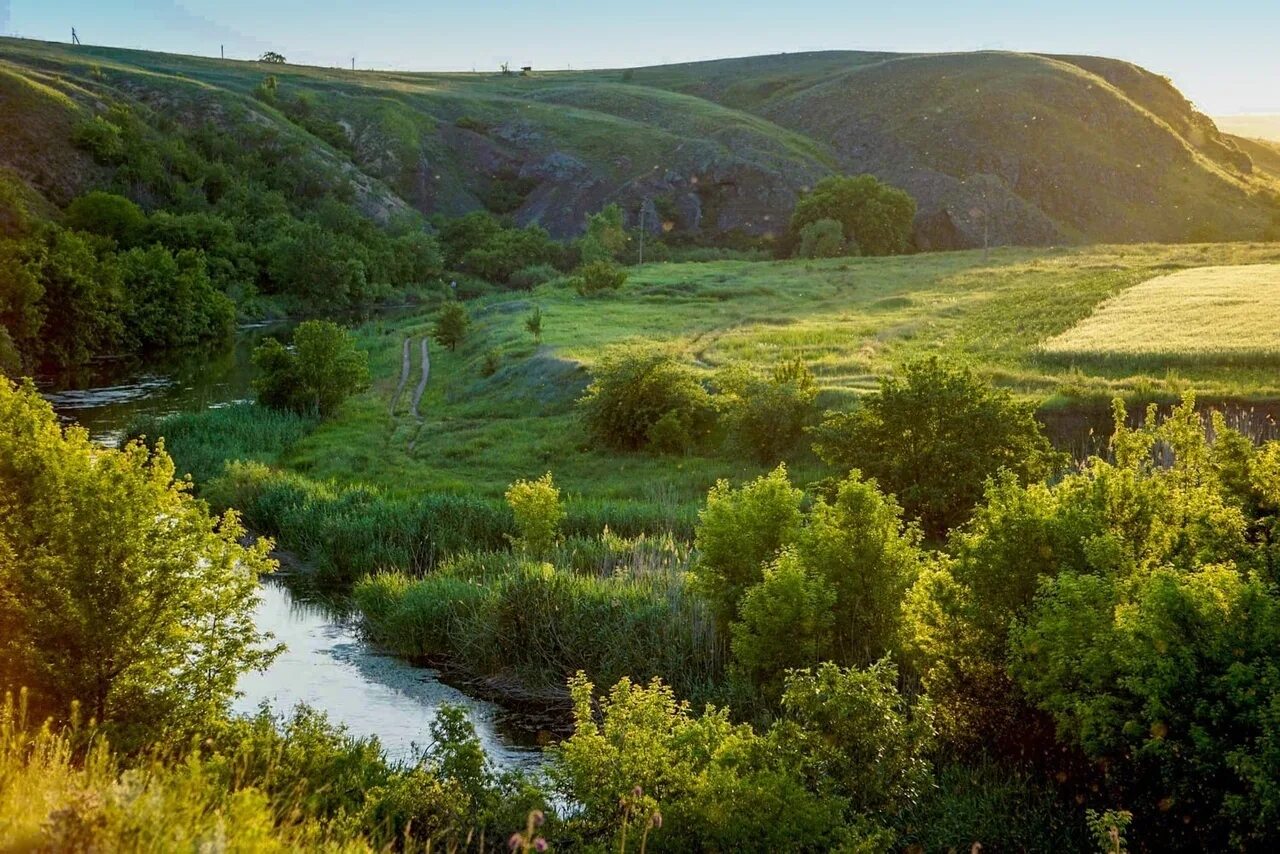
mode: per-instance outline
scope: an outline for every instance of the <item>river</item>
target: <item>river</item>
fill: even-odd
[[[490,758],[499,769],[534,767],[542,762],[542,752],[533,743],[533,735],[520,729],[500,706],[473,698],[441,681],[436,671],[412,665],[368,645],[340,610],[290,588],[280,581],[264,581],[255,622],[288,647],[265,671],[246,674],[239,682],[234,711],[252,714],[265,705],[277,714],[287,714],[302,702],[321,712],[356,736],[376,736],[391,760],[409,760],[430,741],[429,727],[442,704],[465,708]],[[291,325],[280,323],[241,327],[227,348],[176,359],[103,366],[79,376],[41,382],[41,390],[63,420],[85,426],[94,442],[117,446],[133,418],[225,405],[252,397],[251,351],[267,334],[286,335]]]

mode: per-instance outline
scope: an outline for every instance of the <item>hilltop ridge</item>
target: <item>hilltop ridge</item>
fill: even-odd
[[[990,242],[1025,244],[1258,238],[1273,227],[1280,190],[1274,171],[1256,167],[1246,145],[1222,133],[1166,80],[1120,59],[1010,53],[906,54],[835,51],[750,57],[631,69],[521,74],[368,72],[214,59],[0,38],[0,116],[8,129],[0,145],[0,163],[54,206],[107,181],[109,174],[70,141],[76,124],[120,102],[138,108],[158,134],[192,134],[211,127],[235,134],[270,135],[317,181],[349,183],[353,201],[369,216],[384,221],[403,208],[452,215],[487,207],[565,237],[579,233],[589,212],[618,201],[632,225],[644,218],[648,227],[713,240],[729,231],[763,236],[780,232],[799,192],[827,174],[869,172],[907,189],[918,199],[917,241],[921,248],[961,248]],[[274,104],[253,96],[268,75],[277,81]]]

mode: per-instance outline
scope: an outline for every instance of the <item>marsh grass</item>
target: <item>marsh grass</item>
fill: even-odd
[[[685,698],[712,699],[724,688],[725,649],[703,600],[687,587],[688,548],[669,538],[627,540],[606,533],[598,541],[572,540],[559,547],[548,564],[528,563],[506,552],[471,552],[458,556],[421,579],[401,573],[384,573],[362,579],[352,594],[369,637],[399,655],[448,663],[476,675],[508,678],[532,690],[559,690],[567,677],[580,670],[608,685],[625,676],[642,681],[661,675]]]

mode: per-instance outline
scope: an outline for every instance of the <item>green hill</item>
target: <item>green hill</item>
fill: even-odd
[[[991,242],[1025,244],[1258,237],[1272,220],[1276,180],[1163,79],[1130,64],[1108,59],[999,53],[932,55],[835,52],[766,56],[624,70],[517,75],[365,72],[208,59],[127,50],[0,39],[0,113],[8,130],[0,142],[0,163],[57,206],[109,177],[70,141],[76,124],[119,103],[143,108],[158,134],[191,134],[211,127],[239,138],[288,140],[291,164],[325,185],[350,184],[352,200],[368,215],[383,221],[405,206],[453,215],[488,206],[566,237],[580,232],[586,215],[616,200],[634,224],[644,207],[650,226],[708,237],[734,230],[760,235],[778,233],[800,191],[831,172],[872,172],[907,189],[919,200],[918,243],[924,248],[955,248]],[[268,75],[277,81],[273,102],[253,96]]]

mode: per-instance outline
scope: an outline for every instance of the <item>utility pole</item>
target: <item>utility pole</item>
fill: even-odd
[[[355,60],[354,55],[351,59],[351,69],[354,73],[355,69]]]
[[[225,60],[225,45],[220,45],[220,58],[224,60]]]
[[[642,203],[640,211],[640,225],[639,248],[639,256],[638,263],[643,266],[643,256],[645,233],[645,209],[648,200],[646,198]]]
[[[80,45],[81,43],[75,28],[72,26],[71,33],[72,45]]]

